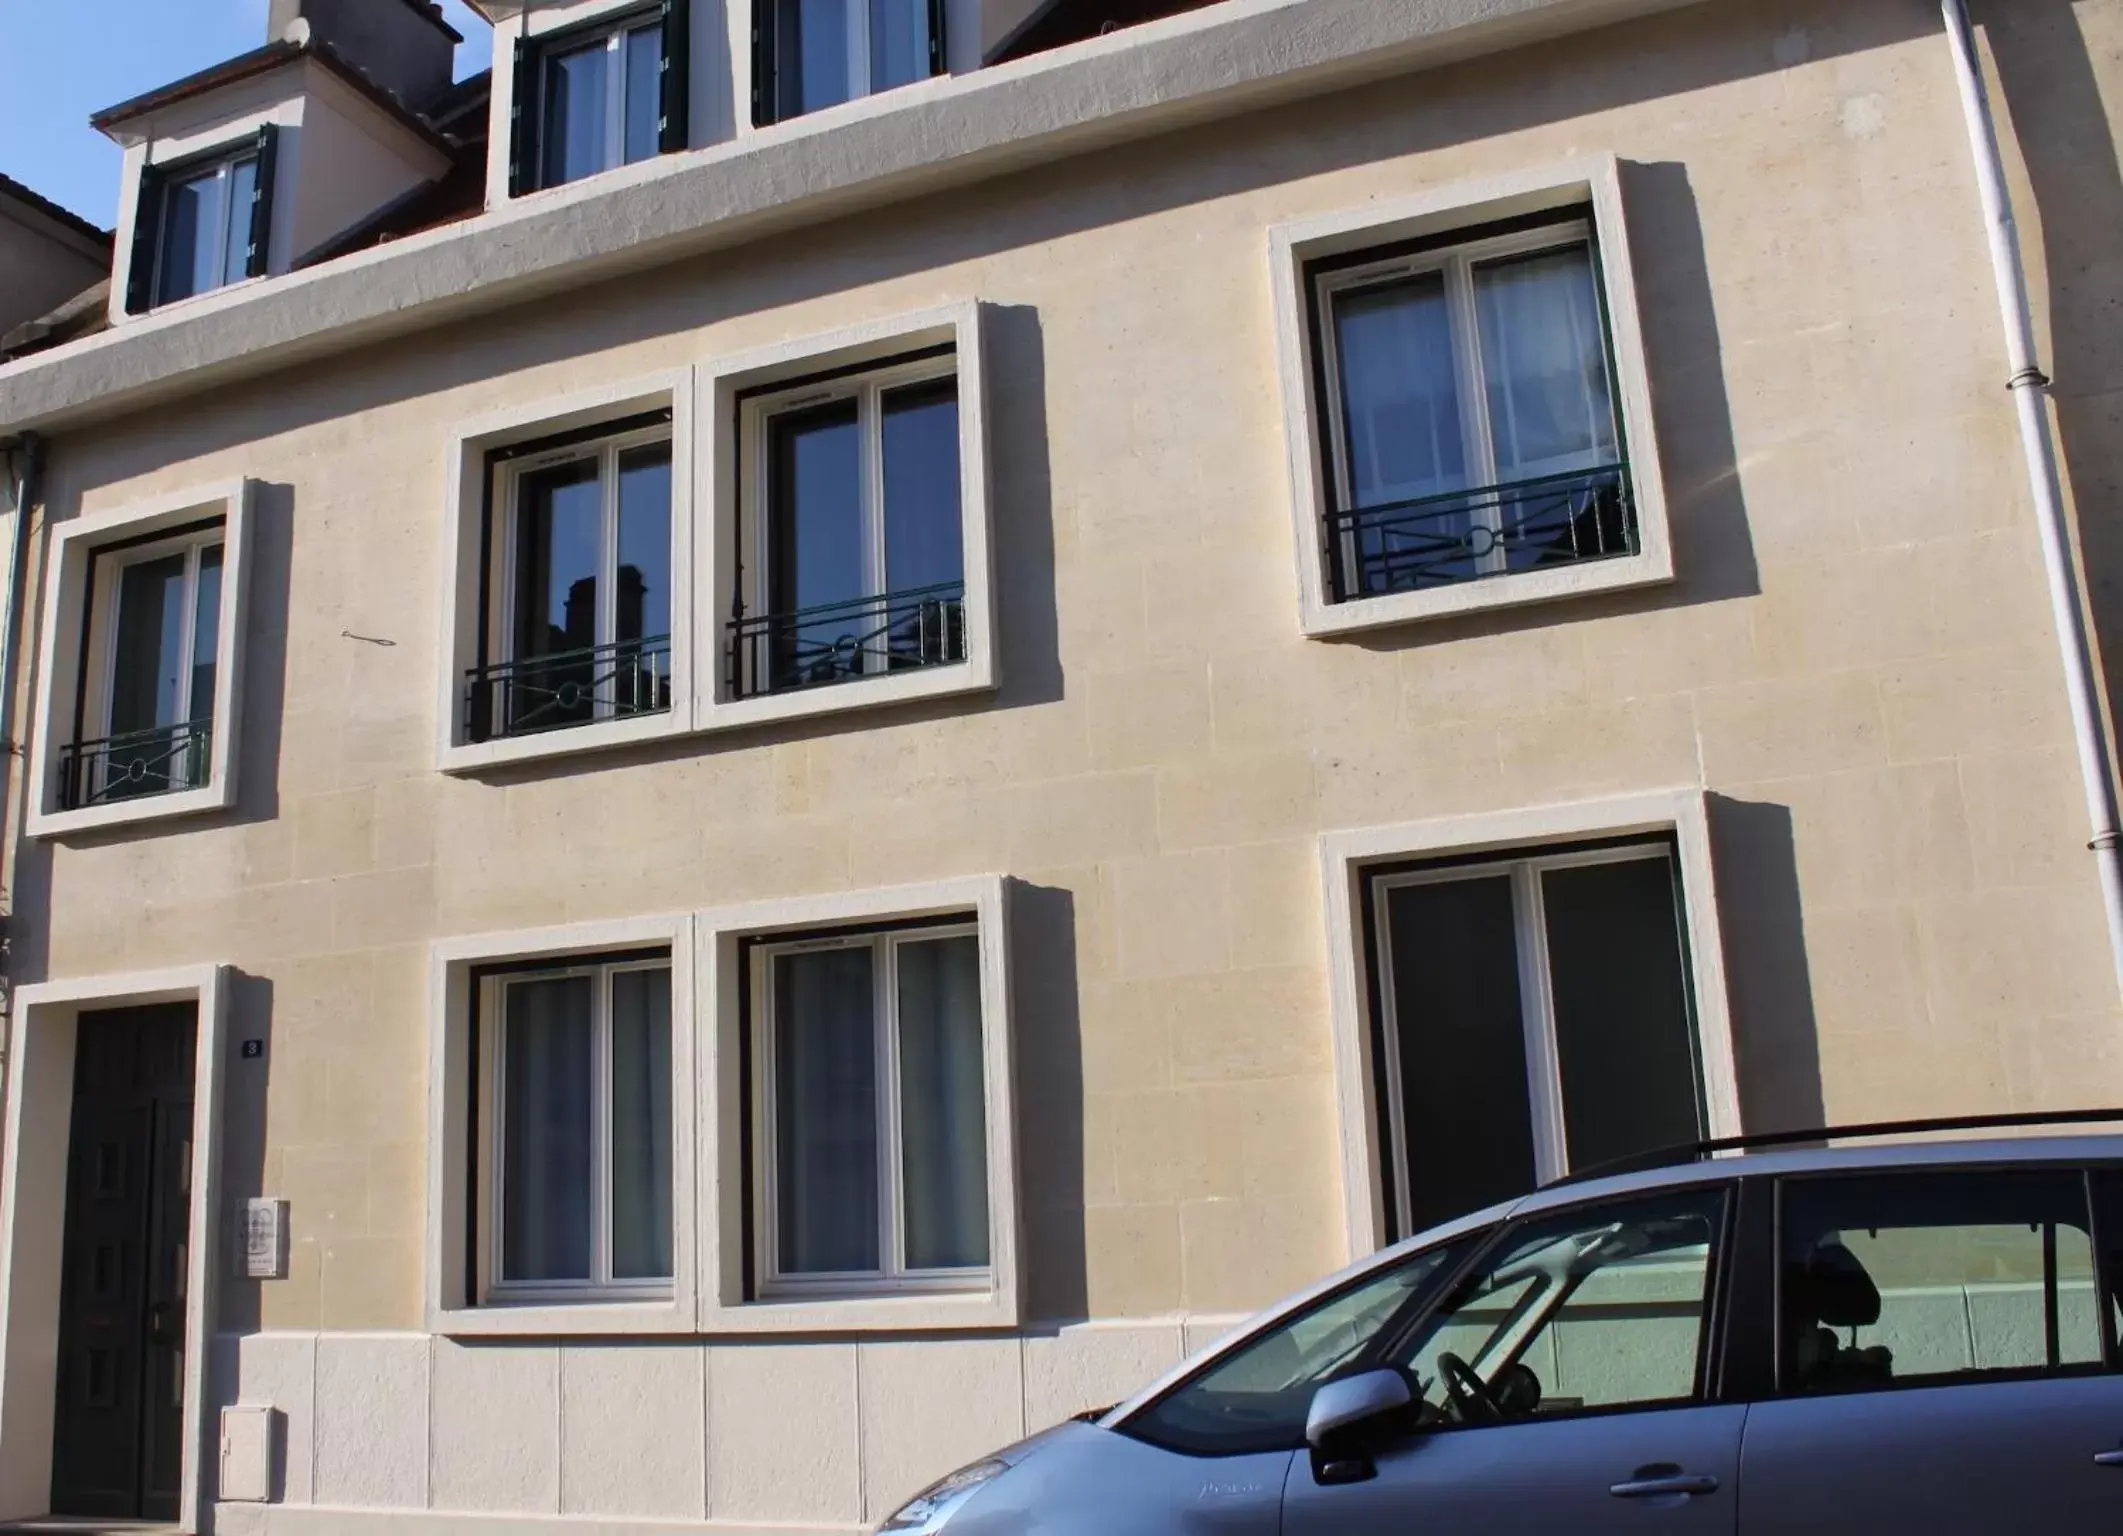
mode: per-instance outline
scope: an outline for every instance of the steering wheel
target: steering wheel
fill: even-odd
[[[1461,1423],[1496,1422],[1503,1418],[1503,1410],[1489,1386],[1462,1358],[1452,1352],[1441,1352],[1436,1359],[1439,1373],[1455,1412]]]

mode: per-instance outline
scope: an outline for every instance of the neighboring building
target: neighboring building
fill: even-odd
[[[1140,1385],[1243,1312],[1421,1225],[1624,1153],[1743,1128],[2123,1101],[2123,1021],[1953,62],[1934,6],[1898,0],[1230,0],[1198,7],[917,0],[497,3],[491,80],[451,81],[452,33],[422,4],[277,0],[266,47],[98,117],[127,155],[103,329],[0,361],[0,431],[39,472],[17,642],[8,875],[11,1039],[0,1241],[0,1516],[145,1514],[238,1532],[575,1528],[600,1516],[727,1531],[850,1531],[965,1459]],[[1981,6],[2099,619],[2123,564],[2106,506],[2115,479],[2123,0],[1996,0]]]
[[[79,293],[109,278],[112,235],[7,177],[0,174],[0,346],[16,330],[41,317]]]

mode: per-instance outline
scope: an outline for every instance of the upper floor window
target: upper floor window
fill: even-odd
[[[277,130],[269,124],[239,149],[144,171],[127,290],[129,311],[136,313],[266,273],[270,245],[272,174]]]
[[[1333,494],[1327,552],[1333,600],[1345,601],[1638,551],[1636,524],[1615,402],[1615,383],[1589,225],[1577,219],[1444,246],[1361,253],[1312,268],[1318,352],[1326,391]]]
[[[686,96],[687,0],[664,0],[659,4],[542,37],[518,38],[515,57],[511,191],[518,194],[540,187],[554,187],[687,145]]]
[[[938,74],[944,70],[944,0],[756,0],[755,122],[762,126]]]
[[[955,350],[944,348],[848,374],[807,379],[748,397],[742,407],[746,452],[740,480],[749,488],[750,519],[740,535],[743,577],[731,628],[731,696],[742,698],[957,662],[967,659],[958,378]]]
[[[668,710],[672,703],[672,414],[667,410],[499,450],[488,456],[490,511],[486,539],[481,659],[467,675],[467,723],[474,740],[527,734]]]

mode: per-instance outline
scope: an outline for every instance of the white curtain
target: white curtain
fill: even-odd
[[[591,1278],[591,1183],[595,1028],[591,978],[578,976],[516,982],[507,986],[504,1003],[502,1169],[502,1279],[519,1281],[584,1280]]]
[[[879,1270],[876,1042],[872,948],[852,947],[779,955],[773,965],[775,1150],[779,1269],[786,1274],[861,1272]]]
[[[982,1267],[989,1262],[984,1092],[978,939],[968,936],[901,944],[899,948],[898,1007],[906,1265],[911,1269]]]
[[[1586,469],[1613,462],[1617,455],[1604,334],[1588,249],[1582,246],[1479,266],[1474,273],[1492,440],[1501,482]]]
[[[612,1273],[616,1279],[654,1279],[671,1277],[671,1174],[670,971],[658,969],[620,971],[612,976],[611,1113],[612,1159]]]
[[[1451,335],[1442,274],[1432,273],[1339,294],[1333,307],[1350,479],[1347,504],[1352,508],[1372,507],[1466,488],[1465,455]]]

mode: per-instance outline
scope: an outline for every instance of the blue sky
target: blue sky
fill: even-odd
[[[119,149],[87,125],[92,113],[258,47],[265,41],[267,0],[0,0],[0,57],[5,59],[5,84],[0,86],[0,171],[107,229],[115,224],[120,162]],[[458,55],[459,77],[485,67],[490,60],[488,30],[460,0],[442,0],[446,18],[469,39]]]

